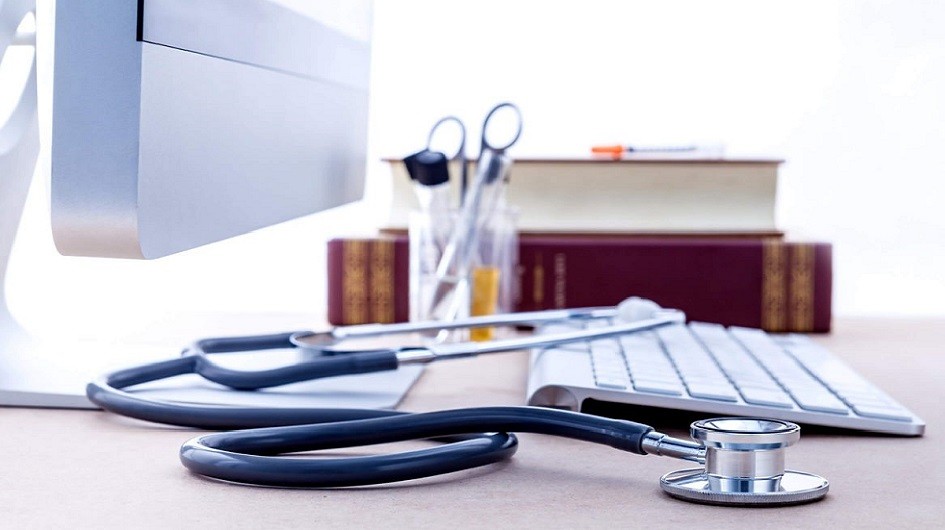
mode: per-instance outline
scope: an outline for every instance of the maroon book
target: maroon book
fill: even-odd
[[[693,320],[766,329],[771,331],[828,332],[831,324],[832,273],[832,248],[830,244],[786,242],[780,239],[664,239],[624,237],[522,236],[520,243],[517,311],[526,311],[557,308],[614,305],[631,295],[652,299],[663,306],[681,309]],[[371,239],[335,239],[328,243],[328,319],[333,325],[407,321],[409,313],[408,242],[403,236]]]

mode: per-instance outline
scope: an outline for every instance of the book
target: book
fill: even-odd
[[[679,239],[783,239],[785,235],[784,231],[776,230],[769,231],[715,232],[710,231],[702,232],[693,231],[685,232],[634,231],[626,232],[569,232],[565,233],[553,231],[526,230],[517,232],[530,237],[576,237],[592,239],[608,239],[616,237],[632,237],[636,239],[643,239],[647,238],[656,240]],[[389,227],[378,230],[380,237],[408,237],[408,228],[398,228]]]
[[[793,242],[777,239],[669,238],[530,236],[519,237],[519,259],[515,311],[528,311],[570,307],[613,306],[629,296],[647,297],[665,307],[682,309],[690,320],[756,328],[772,332],[826,332],[830,330],[832,293],[832,247],[829,243]],[[328,320],[334,325],[407,321],[409,314],[409,246],[406,236],[365,239],[334,239],[328,243]]]
[[[605,158],[524,158],[515,160],[508,185],[508,203],[520,211],[519,228],[523,233],[538,232],[557,234],[586,233],[622,234],[629,233],[673,234],[754,233],[765,235],[776,232],[775,209],[778,169],[782,161],[770,159],[733,159],[647,156],[615,159]],[[401,159],[389,159],[392,177],[392,206],[385,229],[404,229],[407,225],[408,213],[418,208],[413,187]],[[470,175],[475,174],[475,162],[471,162]],[[460,174],[454,162],[452,175]],[[454,183],[454,192],[458,193],[458,183]]]

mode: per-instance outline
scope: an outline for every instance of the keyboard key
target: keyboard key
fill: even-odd
[[[694,383],[687,382],[686,383],[689,394],[693,397],[721,401],[736,402],[738,397],[736,392],[729,386]]]
[[[700,375],[696,373],[684,374],[684,380],[686,383],[699,384],[713,386],[729,387],[730,385],[729,381],[723,376],[716,374]]]
[[[597,386],[605,388],[617,389],[622,390],[628,388],[629,381],[625,379],[617,377],[596,377],[595,380]]]
[[[677,383],[668,383],[664,381],[640,380],[633,380],[633,388],[639,392],[659,394],[678,396],[682,395],[684,389]]]
[[[802,409],[813,411],[847,415],[849,411],[848,407],[834,396],[825,390],[820,391],[798,392],[790,392],[793,398]]]
[[[794,404],[790,397],[780,390],[774,390],[746,387],[739,389],[743,399],[745,402],[758,405],[771,406],[785,408],[793,408]]]
[[[606,350],[599,350],[592,344],[592,362],[596,370],[607,370],[618,371],[622,373],[626,373],[626,366],[622,357],[618,352]]]
[[[910,422],[912,418],[908,411],[897,407],[884,407],[862,406],[853,405],[853,408],[856,413],[861,416],[880,419],[898,421]]]
[[[674,372],[660,372],[638,371],[632,371],[632,377],[634,381],[640,380],[665,383],[680,387],[681,385],[679,378]]]
[[[873,394],[850,394],[842,392],[838,394],[842,400],[852,407],[861,406],[866,406],[884,408],[903,408],[890,399],[881,395]]]

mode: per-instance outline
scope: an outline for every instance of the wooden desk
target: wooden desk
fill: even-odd
[[[206,480],[188,473],[177,461],[178,447],[196,433],[126,420],[102,412],[0,409],[0,528],[198,527],[202,528],[319,527],[492,527],[612,528],[642,526],[706,528],[741,526],[752,527],[941,527],[945,522],[945,501],[938,481],[945,475],[943,379],[945,372],[945,321],[860,320],[839,322],[833,335],[819,339],[866,376],[924,418],[928,425],[924,439],[809,432],[788,454],[789,467],[821,474],[831,481],[831,492],[823,502],[797,507],[752,510],[694,505],[670,499],[659,491],[658,476],[687,463],[665,458],[638,456],[575,441],[522,434],[520,451],[511,462],[450,476],[394,486],[345,490],[289,490],[239,486]],[[408,411],[479,405],[522,404],[527,356],[515,353],[432,365],[403,405]],[[659,426],[677,435],[685,435],[686,425]]]

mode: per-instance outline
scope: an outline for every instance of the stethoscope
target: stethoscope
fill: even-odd
[[[477,317],[449,323],[431,322],[388,325],[351,326],[320,333],[305,331],[262,336],[204,339],[185,349],[183,357],[109,373],[88,385],[87,396],[94,403],[111,412],[148,421],[195,428],[230,431],[197,437],[183,444],[179,459],[192,472],[224,481],[268,486],[330,488],[380,484],[427,477],[491,464],[511,457],[517,449],[516,431],[560,436],[607,445],[635,454],[667,456],[697,462],[704,467],[668,473],[661,478],[661,488],[674,497],[695,502],[734,505],[778,505],[804,503],[822,498],[829,488],[825,478],[784,469],[784,450],[799,439],[799,426],[779,420],[724,418],[694,422],[690,428],[694,442],[670,437],[642,424],[567,411],[530,407],[489,407],[418,413],[387,410],[249,407],[200,404],[152,399],[127,390],[136,385],[184,374],[198,374],[209,380],[237,390],[253,390],[319,378],[391,370],[399,366],[529,348],[537,348],[639,332],[686,321],[680,311],[664,309],[650,301],[632,298],[613,308],[591,308]],[[558,334],[541,335],[481,343],[452,343],[365,351],[339,348],[340,339],[438,329],[548,322],[565,318],[617,318],[615,325]],[[210,354],[296,348],[302,353],[299,363],[275,369],[252,371],[233,370],[215,363]],[[352,457],[310,458],[284,454],[413,440],[434,439],[443,445],[420,450],[393,454]]]

